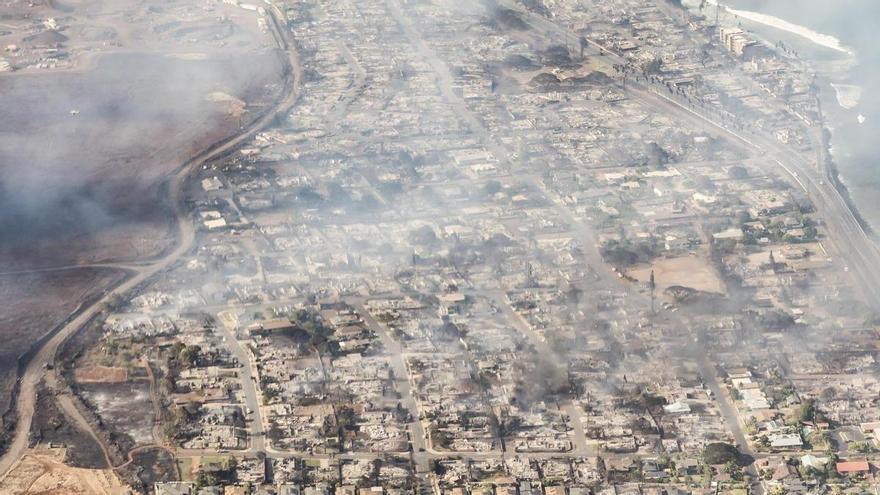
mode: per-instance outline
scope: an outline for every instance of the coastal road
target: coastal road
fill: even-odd
[[[849,253],[851,261],[859,264],[866,295],[875,299],[878,293],[875,285],[878,280],[877,247],[868,237],[856,220],[851,210],[835,188],[815,175],[814,168],[805,158],[774,139],[756,136],[745,136],[720,124],[661,94],[656,93],[646,86],[635,82],[630,82],[623,90],[642,103],[676,117],[697,129],[710,127],[715,135],[724,137],[735,144],[760,156],[765,156],[778,166],[809,195],[818,210],[822,213],[831,234],[835,237],[840,252]],[[689,354],[696,356],[699,368],[708,388],[712,391],[725,422],[741,451],[754,457],[754,453],[749,445],[734,404],[730,400],[718,381],[716,372],[704,352],[697,350],[692,342]],[[502,0],[502,3],[521,12],[532,27],[550,37],[578,38],[577,34],[542,17],[524,11],[508,0]],[[623,63],[624,59],[590,42],[601,51],[613,62]],[[753,465],[746,468],[756,481],[757,472]],[[763,491],[759,483],[752,485],[759,494]],[[630,301],[635,303],[638,298],[634,297]]]
[[[650,107],[654,107],[698,128],[710,128],[713,134],[725,137],[729,141],[758,155],[766,157],[807,193],[822,217],[836,251],[848,259],[849,269],[859,283],[859,288],[873,307],[880,307],[880,249],[864,229],[840,192],[827,177],[816,173],[816,167],[798,152],[789,148],[774,138],[731,129],[671,98],[655,92],[644,84],[632,80],[623,89],[626,93]],[[517,3],[511,0],[500,0],[500,4],[517,11],[534,30],[549,39],[579,39],[579,34],[546,18],[525,10]],[[603,57],[613,63],[624,63],[625,59],[588,39],[592,55]]]
[[[643,87],[630,89],[646,98],[653,97],[659,107],[679,114],[683,120],[693,123],[709,123],[720,134],[746,149],[763,156],[772,164],[776,166],[806,193],[823,219],[831,242],[849,264],[849,271],[858,283],[858,288],[872,307],[880,307],[880,248],[864,229],[845,199],[829,178],[816,173],[816,167],[802,155],[788,148],[780,142],[771,138],[729,129],[706,118],[676,101]]]
[[[45,371],[54,360],[58,349],[66,340],[93,319],[101,314],[107,303],[118,297],[122,297],[171,267],[192,248],[195,237],[195,228],[191,214],[184,205],[182,189],[191,172],[210,160],[223,156],[241,146],[263,129],[271,125],[277,115],[287,112],[297,100],[302,73],[296,51],[288,50],[287,29],[279,26],[278,18],[283,18],[283,13],[274,7],[268,10],[279,46],[286,54],[284,61],[285,72],[283,89],[275,105],[235,135],[214,144],[182,165],[169,179],[168,196],[173,205],[176,227],[176,246],[151,264],[135,267],[132,274],[127,280],[107,291],[98,299],[86,307],[81,308],[77,315],[59,329],[33,356],[20,379],[19,390],[14,407],[17,415],[17,422],[7,451],[0,459],[0,477],[5,476],[13,465],[21,458],[28,446],[28,439],[34,412],[37,388],[44,375]]]

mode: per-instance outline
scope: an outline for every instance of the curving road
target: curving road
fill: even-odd
[[[851,266],[849,270],[859,283],[859,288],[871,306],[880,308],[880,248],[864,229],[842,194],[828,177],[816,172],[816,167],[799,153],[771,137],[750,132],[733,130],[675,100],[653,90],[649,87],[636,81],[630,81],[622,90],[647,105],[663,110],[685,122],[695,125],[717,135],[725,137],[732,143],[770,160],[782,170],[792,181],[800,186],[813,202],[823,219],[831,241]],[[500,0],[499,3],[520,13],[537,34],[553,39],[579,39],[579,33],[557,23],[526,10],[513,0]],[[614,63],[624,63],[626,59],[588,39],[591,55],[599,56]]]
[[[175,247],[160,258],[143,266],[127,266],[133,274],[122,283],[104,292],[102,296],[90,305],[81,309],[77,315],[58,330],[36,353],[29,363],[20,381],[20,387],[15,406],[17,417],[13,438],[6,453],[0,459],[0,477],[4,476],[24,453],[28,446],[29,433],[34,412],[37,387],[49,365],[53,362],[58,349],[63,342],[103,311],[105,305],[115,297],[125,295],[170,267],[189,251],[195,240],[195,228],[192,217],[185,207],[182,190],[191,172],[203,164],[232,151],[246,142],[263,129],[271,125],[276,116],[288,112],[299,96],[298,88],[302,77],[297,53],[289,48],[287,24],[280,24],[278,18],[284,19],[284,14],[272,4],[267,13],[270,17],[273,34],[280,50],[286,54],[283,61],[285,67],[284,86],[275,105],[238,133],[215,144],[186,162],[169,178],[169,197],[174,206],[174,213],[177,229]]]

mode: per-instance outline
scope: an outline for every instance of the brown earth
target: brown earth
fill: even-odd
[[[34,419],[31,425],[31,439],[36,445],[63,447],[65,451],[64,462],[71,467],[78,467],[94,469],[108,467],[100,446],[89,433],[75,426],[75,421],[71,420],[65,413],[53,391],[43,388],[38,393]]]
[[[132,493],[119,479],[112,470],[98,470],[68,467],[62,461],[64,454],[63,449],[48,449],[25,455],[0,482],[0,493],[28,495],[76,495],[80,494],[97,495],[116,495]]]
[[[644,265],[628,270],[627,274],[637,279],[643,283],[648,283],[652,269],[655,274],[655,282],[659,292],[671,286],[679,286],[688,287],[699,291],[716,294],[724,294],[726,290],[724,284],[716,270],[704,256],[691,256],[687,255],[671,258],[659,258],[650,265]]]
[[[54,17],[32,13],[62,10],[60,36],[45,32],[21,50],[26,53],[12,64],[19,72],[0,75],[0,105],[5,111],[0,123],[0,307],[11,308],[0,315],[0,337],[6,344],[0,352],[0,412],[7,409],[14,396],[17,359],[86,300],[112,285],[123,270],[85,269],[81,266],[174,258],[166,254],[173,243],[174,217],[181,218],[181,207],[169,203],[168,180],[183,163],[257,119],[282,90],[282,60],[271,37],[257,29],[256,14],[219,3],[215,11],[194,6],[187,0],[169,0],[160,4],[130,0],[70,2],[15,2],[0,9],[0,17],[33,25],[32,19]],[[58,459],[30,454],[0,486],[0,493],[109,493],[119,479],[98,480],[59,465]],[[51,38],[63,60],[70,55],[62,70],[27,67],[20,62],[43,56],[41,40]],[[59,422],[33,414],[39,429]],[[32,386],[22,410],[35,409]],[[0,40],[9,41],[23,33],[0,31]],[[4,432],[16,418],[8,413],[2,423]],[[105,388],[123,385],[110,383],[99,386],[98,398]],[[21,434],[15,443],[17,456],[23,445]],[[70,324],[63,335],[76,334],[76,328]],[[145,395],[132,384],[127,393]],[[133,280],[140,281],[149,271],[139,271]],[[33,377],[40,365],[36,364],[27,371]],[[110,413],[119,413],[115,404],[108,404]],[[156,478],[164,477],[164,469],[156,469]],[[32,268],[55,267],[43,273]],[[175,182],[170,191],[186,187]],[[45,362],[48,350],[35,363]],[[181,246],[188,245],[186,231]]]
[[[137,445],[145,445],[153,442],[152,433],[154,422],[152,401],[149,392],[149,383],[143,381],[122,383],[100,383],[78,384],[76,390],[89,409],[93,411],[101,419],[102,429],[108,432],[123,452]]]
[[[96,366],[77,367],[74,371],[74,378],[79,383],[125,383],[128,379],[128,372],[126,368],[110,367],[95,365]]]
[[[53,266],[155,257],[170,245],[171,210],[166,203],[163,180],[191,156],[231,134],[258,115],[259,105],[238,116],[229,112],[227,102],[211,101],[210,95],[219,91],[253,105],[271,100],[274,84],[281,79],[281,66],[275,53],[231,53],[196,60],[146,53],[122,53],[103,56],[91,71],[0,77],[0,104],[4,109],[4,118],[0,120],[0,212],[0,231],[9,234],[0,236],[0,269],[20,269],[27,266]]]
[[[19,357],[27,351],[43,336],[50,332],[78,307],[79,303],[97,294],[121,278],[122,272],[117,270],[85,268],[81,269],[57,271],[52,273],[36,273],[0,276],[0,300],[4,309],[0,314],[0,337],[5,345],[0,346],[0,412],[8,412],[15,385]],[[3,416],[3,427],[8,426],[9,416]]]
[[[187,0],[167,0],[159,3],[136,0],[15,0],[0,5],[0,47],[14,45],[19,48],[2,54],[16,71],[0,74],[0,213],[0,272],[25,267],[92,263],[108,260],[138,260],[157,256],[172,244],[171,213],[162,181],[186,160],[256,118],[281,87],[282,68],[273,38],[258,27],[257,13],[220,3],[207,8]],[[34,20],[57,19],[55,28]],[[59,62],[46,69],[46,59]]]
[[[18,72],[0,74],[0,220],[0,323],[0,414],[0,451],[4,450],[5,432],[15,419],[8,409],[14,394],[19,357],[71,314],[82,301],[96,295],[119,279],[122,270],[77,267],[105,262],[141,261],[158,256],[173,244],[174,205],[168,205],[167,178],[188,159],[256,118],[281,88],[282,65],[270,37],[258,30],[255,14],[225,5],[210,13],[181,0],[152,4],[132,0],[55,2],[42,0],[35,2],[16,1],[0,7],[0,16],[10,21],[10,33],[0,29],[0,41],[22,45],[22,57],[8,55]],[[40,46],[17,43],[25,31],[13,26],[32,26],[33,19],[60,18],[59,52],[69,54],[73,65],[63,70],[25,68],[26,58],[45,57]],[[46,272],[31,271],[42,267],[65,268]],[[107,30],[108,38],[92,35]],[[186,12],[186,21],[176,22]]]
[[[136,489],[151,487],[157,482],[179,481],[178,470],[176,460],[168,451],[158,448],[146,448],[131,454],[132,462],[117,471],[118,475]]]

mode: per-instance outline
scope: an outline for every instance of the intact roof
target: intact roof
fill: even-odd
[[[863,472],[871,470],[869,464],[866,459],[861,461],[848,461],[838,462],[836,465],[837,471],[841,473]]]
[[[778,435],[771,435],[770,437],[771,445],[774,447],[797,447],[802,445],[802,440],[798,434],[780,434]]]

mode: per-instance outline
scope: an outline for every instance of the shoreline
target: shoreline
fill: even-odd
[[[706,0],[712,6],[718,5],[723,11],[723,15],[742,18],[746,21],[800,37],[821,48],[833,50],[846,55],[852,64],[858,64],[858,58],[855,51],[844,46],[840,40],[833,36],[819,33],[807,27],[798,25],[772,15],[735,9],[726,5],[720,0]],[[820,111],[820,119],[818,126],[821,133],[821,145],[822,166],[827,179],[837,191],[859,225],[873,242],[877,242],[877,232],[859,208],[856,201],[846,183],[832,152],[832,139],[835,125],[830,120],[830,112]],[[821,106],[836,105],[846,111],[854,110],[843,104],[851,95],[841,95],[852,88],[864,91],[862,87],[854,84],[834,82],[829,73],[821,74],[821,89],[817,96]],[[790,58],[757,32],[749,31],[769,47],[779,56],[785,58]],[[798,57],[799,61],[812,72],[821,73],[816,66],[817,61],[807,57]],[[727,23],[722,20],[722,24],[731,25],[729,18]],[[861,100],[860,93],[856,99]],[[693,11],[694,7],[688,7]]]
[[[859,103],[861,100],[863,90],[861,86],[850,84],[830,82],[829,85],[834,90],[837,102],[840,107],[846,110],[852,110],[858,107]]]
[[[813,61],[809,59],[801,59],[806,67],[816,71],[819,76],[816,81],[818,89],[816,97],[819,102],[819,120],[818,125],[821,135],[820,149],[824,171],[827,178],[838,193],[857,222],[871,241],[876,244],[878,240],[877,231],[859,208],[856,201],[847,185],[833,154],[833,140],[835,126],[831,119],[832,112],[825,111],[824,108],[831,108],[835,105],[846,112],[853,110],[843,105],[839,98],[838,83],[835,83],[829,74],[821,74],[812,65]]]
[[[833,139],[836,126],[832,119],[833,112],[824,111],[823,108],[831,108],[835,105],[845,112],[852,112],[858,105],[859,101],[852,107],[845,105],[850,101],[841,101],[842,97],[841,90],[846,91],[849,86],[863,92],[863,87],[849,83],[835,83],[830,74],[822,74],[815,67],[815,61],[805,57],[802,62],[821,76],[817,81],[819,90],[816,96],[820,103],[819,125],[821,132],[821,150],[825,174],[839,194],[858,223],[868,236],[872,242],[878,242],[877,231],[871,223],[859,208],[851,190],[846,184],[845,177],[842,173],[833,153]],[[861,93],[856,100],[861,100]],[[848,100],[845,96],[842,100]]]
[[[818,32],[808,27],[796,24],[776,16],[759,12],[735,9],[725,4],[718,0],[707,0],[708,4],[723,9],[726,13],[748,21],[760,24],[798,36],[819,46],[852,56],[856,54],[854,50],[846,46],[836,36]]]
[[[837,165],[830,151],[830,137],[832,132],[830,128],[824,125],[824,118],[821,125],[822,139],[822,151],[824,159],[824,167],[829,180],[841,196],[848,208],[864,231],[873,241],[877,241],[876,232],[869,221],[868,222],[859,209],[850,191],[842,179]]]

